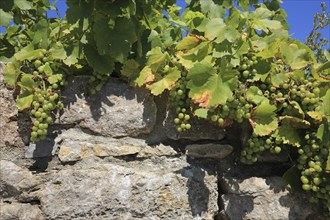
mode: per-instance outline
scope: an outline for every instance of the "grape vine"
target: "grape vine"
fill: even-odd
[[[278,0],[268,0],[261,3],[257,0],[219,1],[207,0],[199,1],[191,0],[182,13],[173,0],[160,1],[152,0],[111,1],[105,0],[67,0],[68,10],[65,18],[48,18],[46,11],[57,9],[46,0],[21,0],[19,5],[14,1],[9,4],[0,3],[1,26],[6,27],[6,32],[0,35],[0,61],[8,63],[4,71],[4,80],[6,84],[18,90],[17,105],[18,109],[28,111],[32,118],[31,141],[39,141],[46,137],[49,125],[54,122],[56,112],[64,108],[61,91],[69,75],[82,74],[89,74],[90,93],[95,94],[104,86],[109,77],[114,74],[139,87],[145,86],[153,95],[157,96],[168,90],[170,102],[176,113],[173,121],[178,132],[185,132],[191,128],[190,118],[196,117],[208,120],[222,128],[227,127],[235,122],[248,124],[253,132],[244,145],[239,158],[242,163],[251,164],[257,162],[262,152],[296,154],[297,159],[292,161],[292,168],[288,170],[284,177],[292,187],[297,186],[311,194],[311,201],[323,204],[328,215],[330,211],[330,87],[330,60],[329,51],[321,51],[326,41],[317,42],[320,36],[316,32],[319,28],[313,30],[306,44],[290,38],[285,13]],[[321,20],[320,29],[330,22],[323,17],[317,16],[314,21]],[[327,15],[323,4],[323,15]],[[300,178],[294,179],[296,173]],[[8,25],[13,21],[15,25]]]

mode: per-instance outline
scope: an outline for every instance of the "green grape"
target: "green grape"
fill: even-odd
[[[175,124],[179,124],[180,123],[180,119],[179,118],[175,118],[174,121]]]
[[[187,129],[191,129],[191,124],[186,124],[185,128]]]
[[[185,114],[184,118],[186,121],[190,120],[190,115],[186,114]]]

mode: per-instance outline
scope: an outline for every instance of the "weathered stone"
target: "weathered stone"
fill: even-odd
[[[126,136],[137,136],[141,134],[146,134],[151,132],[155,124],[157,110],[151,94],[141,89],[134,89],[128,86],[128,84],[113,78],[109,80],[97,94],[90,97],[86,96],[87,92],[86,78],[82,77],[78,79],[76,77],[71,81],[67,89],[62,92],[66,99],[64,103],[66,106],[63,113],[57,122],[61,124],[78,124],[80,127],[88,129],[97,134],[105,136],[117,137]]]
[[[299,219],[306,219],[309,215],[317,213],[317,209],[307,202],[308,200],[307,196],[303,194],[289,192],[286,188],[281,177],[269,177],[265,178],[253,177],[245,179],[241,179],[226,177],[227,178],[222,178],[220,182],[224,193],[221,197],[221,201],[222,201],[226,218],[230,220],[242,219],[257,220],[261,219],[274,220]]]
[[[157,160],[149,160],[128,162],[112,159],[110,161],[93,158],[88,158],[77,163],[73,166],[69,166],[62,170],[53,173],[50,178],[44,185],[40,192],[41,209],[49,219],[154,219],[213,219],[218,211],[217,200],[217,179],[215,174],[198,166],[189,164],[182,158],[157,158]]]
[[[40,184],[40,179],[32,174],[29,170],[20,167],[9,161],[1,160],[0,161],[0,169],[1,167],[0,174],[0,198],[5,198],[9,197],[16,196],[23,192],[31,189]]]
[[[195,144],[187,145],[186,148],[186,155],[191,157],[210,158],[220,159],[224,158],[230,154],[233,150],[233,147],[229,145],[218,144],[214,143],[210,143],[208,144]]]
[[[173,156],[178,155],[178,152],[174,150],[171,146],[163,145],[164,144],[159,144],[159,145],[151,147],[152,146],[147,146],[142,148],[140,152],[138,153],[137,157],[140,158],[150,157],[157,156]]]
[[[62,162],[69,162],[81,160],[81,159],[94,156],[101,157],[135,155],[138,157],[167,156],[172,156],[178,153],[169,146],[166,146],[161,144],[153,147],[148,145],[143,139],[139,139],[127,137],[121,138],[117,138],[98,136],[91,135],[84,132],[79,129],[74,128],[65,131],[57,137],[55,141],[57,147],[58,145],[60,149],[58,155]]]
[[[225,136],[225,131],[218,126],[215,125],[205,120],[192,117],[189,121],[189,123],[193,126],[189,130],[180,133],[176,131],[176,126],[173,121],[177,114],[172,111],[168,111],[166,119],[164,120],[165,132],[168,138],[175,140],[184,139],[195,141],[200,140],[222,140]]]
[[[35,205],[17,203],[13,203],[9,204],[0,202],[0,219],[3,220],[12,220],[16,219],[23,220],[41,220],[45,219],[40,209]]]
[[[13,94],[15,90],[10,90],[2,83],[0,83],[0,125],[0,158],[3,159],[9,159],[9,155],[7,155],[7,158],[1,152],[3,151],[2,148],[6,147],[10,147],[21,148],[25,146],[25,144],[28,140],[28,132],[29,125],[27,121],[26,122],[26,117],[20,117],[19,119],[18,111],[16,107],[16,103]],[[14,155],[19,154],[24,151],[17,149],[11,149],[19,152]],[[14,153],[16,152],[11,152]]]

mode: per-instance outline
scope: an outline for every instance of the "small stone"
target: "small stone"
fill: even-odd
[[[233,147],[230,145],[226,145],[210,143],[208,144],[195,144],[187,145],[186,148],[186,155],[191,157],[210,158],[218,159],[222,159],[229,155],[233,150]]]
[[[159,144],[159,145],[151,147],[152,146],[147,146],[142,148],[140,152],[138,153],[137,157],[139,158],[143,158],[156,156],[160,157],[161,156],[173,156],[178,155],[178,152],[173,149],[172,147],[161,144]]]

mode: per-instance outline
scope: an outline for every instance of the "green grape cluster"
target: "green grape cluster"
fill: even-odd
[[[282,148],[283,144],[281,139],[279,138],[274,138],[270,136],[261,137],[254,134],[253,134],[249,140],[248,139],[246,147],[241,151],[240,158],[241,163],[250,164],[257,162],[259,157],[262,152],[269,151],[272,153],[279,154],[282,150]]]
[[[295,82],[290,90],[290,97],[291,99],[300,103],[303,110],[308,111],[319,110],[320,102],[319,96],[320,92],[319,85],[320,87],[320,83],[315,80],[315,79],[311,77],[306,79],[302,79],[301,82]]]
[[[247,55],[243,56],[242,62],[240,64],[239,69],[241,74],[240,77],[240,81],[245,81],[245,80],[253,77],[257,72],[258,71],[254,68],[257,63],[258,65],[257,57],[251,54],[245,54]]]
[[[190,101],[188,97],[188,90],[186,87],[187,81],[186,76],[186,72],[182,72],[182,76],[181,77],[178,81],[175,87],[170,92],[170,98],[171,104],[175,107],[177,115],[177,116],[173,121],[176,126],[177,133],[178,132],[183,132],[190,129],[191,125],[189,121],[191,117],[189,113]]]
[[[297,162],[298,162],[297,167],[301,172],[301,176],[300,178],[302,185],[302,189],[306,191],[310,191],[314,192],[310,200],[312,202],[319,202],[324,203],[325,207],[329,207],[328,208],[330,212],[330,175],[325,172],[323,172],[326,167],[326,163],[329,152],[328,146],[323,146],[320,141],[316,136],[316,132],[307,131],[305,137],[305,145],[298,150],[299,156]]]
[[[34,89],[33,94],[33,100],[30,111],[31,115],[33,119],[33,124],[31,134],[31,141],[39,141],[45,138],[48,132],[49,125],[53,123],[53,111],[56,109],[62,110],[64,106],[61,100],[59,100],[61,91],[60,86],[66,85],[66,81],[63,78],[63,74],[57,74],[61,76],[56,82],[54,81],[46,81],[49,76],[47,74],[44,70],[46,65],[51,67],[55,71],[59,71],[55,63],[49,64],[48,62],[48,58],[44,57],[42,60],[38,59],[31,64],[27,64],[33,69],[32,73],[35,81],[38,87]]]
[[[216,122],[220,127],[224,127],[228,125],[228,123],[229,123],[234,120],[240,123],[242,122],[244,118],[248,120],[251,116],[251,112],[253,107],[253,104],[249,102],[248,101],[245,94],[245,88],[242,87],[235,92],[234,92],[233,96],[229,98],[226,102],[226,104],[217,107],[217,108],[209,110],[208,118],[213,122]]]
[[[110,73],[102,73],[94,71],[93,70],[92,75],[89,79],[89,81],[88,81],[91,86],[90,93],[93,95],[100,91],[106,82],[109,78],[110,77]]]

